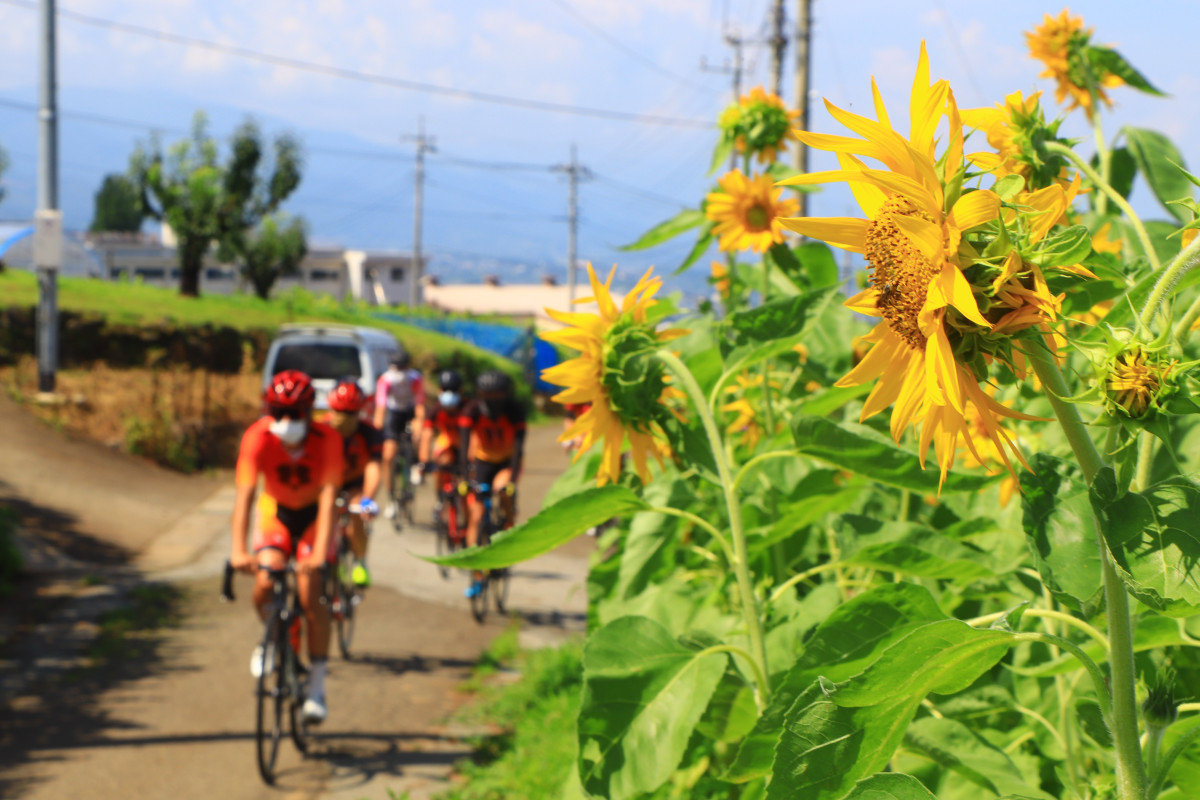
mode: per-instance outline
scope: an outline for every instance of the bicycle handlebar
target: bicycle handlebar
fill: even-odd
[[[221,599],[225,602],[231,602],[236,599],[233,590],[233,577],[236,571],[229,560],[225,560],[221,589]],[[260,564],[256,565],[258,571],[266,571],[276,575],[282,575],[295,572],[295,566],[294,562],[289,562],[284,569],[275,569],[266,565]]]

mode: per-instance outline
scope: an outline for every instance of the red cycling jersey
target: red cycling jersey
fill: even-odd
[[[449,410],[439,403],[431,414],[426,416],[423,427],[428,430],[432,430],[440,436],[445,436],[447,445],[456,449],[459,445],[459,415],[457,410]]]
[[[506,413],[494,418],[483,414],[478,402],[471,402],[463,410],[458,419],[459,427],[471,430],[473,457],[478,461],[493,463],[500,463],[509,460],[514,454],[518,433],[526,430],[526,420],[524,410],[514,402]]]

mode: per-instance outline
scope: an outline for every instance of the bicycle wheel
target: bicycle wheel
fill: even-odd
[[[478,623],[483,623],[488,613],[488,601],[489,581],[486,572],[482,580],[479,593],[470,599],[471,610],[474,618]]]
[[[334,612],[339,650],[343,659],[348,661],[352,659],[351,649],[355,628],[355,609],[358,590],[352,579],[352,573],[355,561],[352,551],[347,546],[340,551],[337,572],[334,581],[335,592],[334,601]]]
[[[302,707],[306,694],[306,685],[301,673],[299,658],[289,644],[285,651],[287,665],[286,669],[288,692],[289,717],[291,738],[296,749],[303,755],[307,755],[309,747],[309,732],[307,723],[303,718]]]
[[[511,579],[509,568],[491,570],[488,575],[488,581],[493,599],[497,612],[502,615],[506,613],[506,607]]]
[[[284,648],[280,645],[286,643],[286,633],[281,638],[279,618],[274,616],[268,623],[263,640],[263,660],[257,685],[256,742],[257,761],[260,774],[266,784],[273,785],[275,776],[274,769],[278,754],[279,744],[283,734],[283,716],[287,692],[284,671]]]

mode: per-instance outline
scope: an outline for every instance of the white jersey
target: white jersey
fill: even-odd
[[[424,405],[425,400],[422,374],[416,369],[399,370],[389,369],[380,376],[376,389],[376,407],[382,406],[391,411],[413,411],[418,404]]]

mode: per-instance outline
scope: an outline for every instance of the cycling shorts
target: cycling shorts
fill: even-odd
[[[503,471],[509,470],[511,465],[509,461],[495,462],[491,462],[475,460],[473,466],[473,475],[475,483],[481,485],[485,484],[494,488],[495,480],[498,474]]]
[[[343,483],[340,492],[350,497],[361,495],[363,491],[364,483],[363,475]]]
[[[385,414],[382,432],[385,441],[400,441],[405,434],[407,426],[411,423],[415,416],[415,409],[388,409]]]
[[[294,557],[298,560],[304,560],[312,553],[316,534],[318,507],[316,503],[297,509],[277,505],[271,501],[262,505],[253,548],[255,553],[267,548],[278,550],[286,557]],[[337,555],[336,535],[331,535],[326,556],[327,562],[335,562]]]

